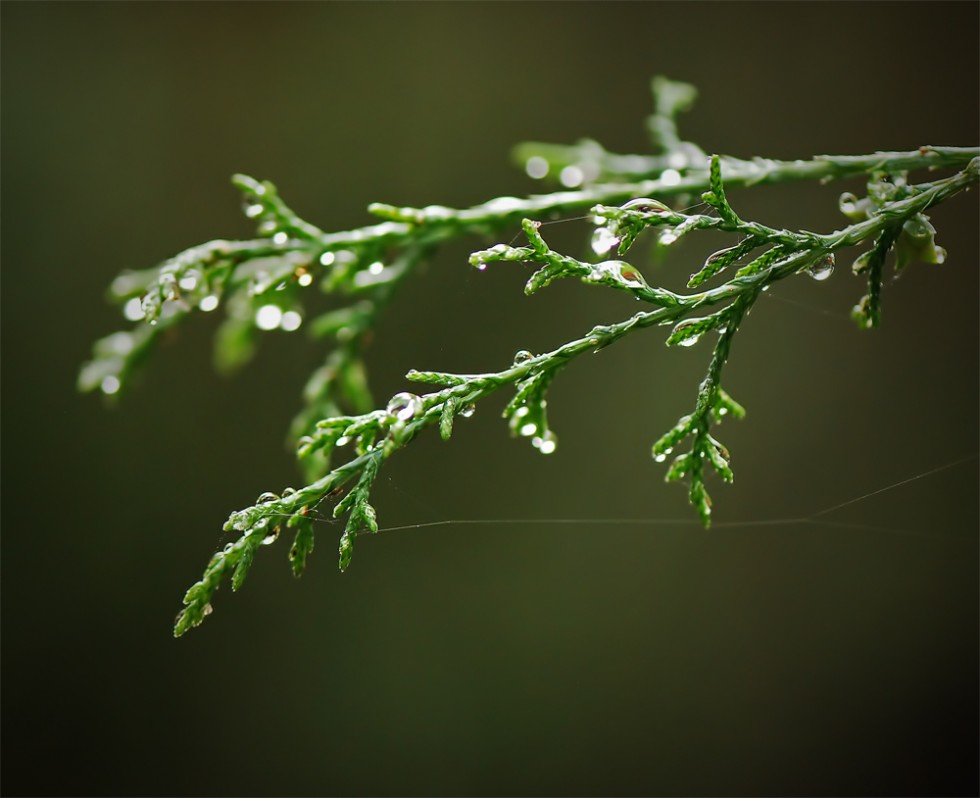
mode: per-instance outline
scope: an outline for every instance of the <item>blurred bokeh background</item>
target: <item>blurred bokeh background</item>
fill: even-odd
[[[635,336],[567,370],[552,387],[550,407],[560,446],[550,458],[509,437],[497,403],[483,405],[446,445],[430,434],[388,465],[375,497],[383,526],[452,519],[487,519],[363,538],[348,574],[336,573],[336,528],[324,524],[305,578],[290,578],[285,542],[263,550],[242,592],[219,591],[212,619],[178,642],[169,631],[182,595],[218,544],[226,513],[299,478],[283,440],[306,376],[324,355],[300,333],[268,335],[254,363],[231,379],[213,375],[209,344],[216,320],[201,317],[159,352],[138,386],[112,411],[74,387],[93,340],[123,325],[103,293],[117,271],[151,265],[195,242],[252,233],[228,177],[238,171],[273,180],[300,215],[331,231],[369,223],[367,202],[467,205],[495,196],[542,190],[508,159],[518,141],[598,139],[613,151],[643,152],[652,74],[696,83],[701,95],[681,131],[707,151],[788,158],[978,142],[978,6],[974,3],[374,3],[3,3],[2,18],[3,428],[3,793],[13,795],[620,794],[976,794],[978,756],[977,447],[978,281],[977,193],[961,196],[932,213],[948,264],[913,267],[884,292],[884,327],[859,333],[847,316],[865,286],[844,267],[825,283],[800,278],[772,290],[738,334],[725,383],[749,414],[718,433],[733,451],[736,485],[713,484],[717,520],[754,523],[710,532],[662,520],[694,517],[681,487],[665,485],[648,445],[693,403],[710,351],[665,349],[661,330]],[[526,299],[521,267],[472,271],[464,257],[484,241],[447,246],[389,309],[369,356],[376,397],[406,389],[406,369],[499,369],[519,347],[540,351],[636,311],[631,298],[569,282]],[[730,196],[745,218],[825,232],[840,227],[839,184],[766,187]],[[652,280],[676,286],[706,252],[691,240],[662,265],[640,264]],[[948,464],[948,468],[825,515],[850,526],[760,523],[806,516]],[[554,244],[582,252],[589,232],[584,222],[550,227]],[[504,523],[519,519],[651,519],[650,525]]]

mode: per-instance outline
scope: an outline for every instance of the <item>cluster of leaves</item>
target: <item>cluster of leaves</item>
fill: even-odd
[[[250,357],[258,330],[305,328],[331,345],[327,358],[305,387],[305,406],[293,423],[292,434],[308,485],[262,495],[254,505],[232,514],[224,527],[239,537],[212,556],[203,576],[187,593],[174,632],[180,635],[209,615],[214,592],[230,573],[233,590],[242,586],[259,545],[274,543],[284,526],[296,532],[289,556],[294,574],[301,575],[314,544],[313,524],[321,503],[335,501],[334,517],[347,517],[340,543],[340,569],[348,567],[358,533],[379,530],[370,490],[384,462],[431,425],[448,441],[458,417],[469,418],[478,402],[505,386],[515,393],[503,412],[514,435],[526,437],[543,454],[554,452],[558,441],[547,420],[547,390],[558,373],[579,355],[597,351],[641,328],[670,324],[667,345],[691,347],[710,332],[718,336],[693,409],[652,445],[652,458],[661,463],[683,443],[691,447],[673,458],[665,478],[688,483],[689,499],[706,527],[712,518],[706,465],[729,483],[733,478],[731,456],[711,430],[726,416],[741,418],[745,411],[722,387],[721,378],[735,335],[756,300],[773,282],[802,273],[821,281],[831,275],[838,250],[861,245],[870,247],[852,264],[854,273],[866,275],[869,289],[852,313],[862,329],[878,325],[885,255],[894,251],[896,270],[915,260],[938,264],[946,258],[925,211],[980,180],[979,148],[933,147],[860,156],[820,156],[808,161],[745,160],[706,154],[677,134],[676,115],[694,102],[695,90],[686,84],[654,78],[655,111],[647,121],[656,155],[615,155],[590,140],[571,147],[530,143],[517,148],[517,158],[532,177],[557,176],[565,189],[525,198],[499,197],[472,208],[369,206],[384,222],[355,230],[327,234],[301,219],[282,202],[272,184],[237,175],[234,181],[245,197],[245,214],[258,222],[257,238],[244,241],[213,241],[188,250],[149,271],[124,273],[112,284],[111,295],[137,327],[97,341],[93,359],[82,368],[79,387],[115,396],[126,386],[162,332],[195,310],[227,309],[227,317],[216,336],[216,363],[228,370]],[[481,270],[498,261],[534,264],[524,291],[530,295],[565,277],[631,294],[647,308],[622,321],[593,327],[587,334],[540,355],[521,350],[503,370],[477,375],[410,370],[407,379],[432,388],[428,394],[397,393],[382,410],[373,410],[362,357],[368,334],[401,283],[439,242],[464,235],[493,235],[519,220],[528,243],[524,246],[497,245],[473,253],[469,263]],[[830,180],[858,175],[868,177],[866,196],[842,195],[840,208],[852,224],[829,234],[784,230],[741,219],[727,199],[726,187],[795,180]],[[650,285],[636,265],[623,260],[638,237],[652,231],[661,250],[694,231],[718,230],[737,235],[740,242],[712,254],[691,274],[686,295]],[[541,236],[539,217],[588,209],[595,227],[590,241],[594,258],[584,260],[553,250]],[[911,168],[959,168],[953,176],[914,185],[907,178]],[[311,285],[334,299],[334,306],[306,320]],[[691,214],[672,209],[663,199],[699,196],[708,212]],[[733,269],[727,281],[706,287]]]

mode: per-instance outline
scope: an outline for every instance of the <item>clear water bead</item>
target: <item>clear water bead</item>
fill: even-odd
[[[619,245],[621,240],[615,233],[606,226],[600,226],[594,232],[591,239],[591,246],[594,252],[598,255],[603,255],[611,251]]]
[[[400,421],[404,422],[409,420],[419,413],[422,409],[422,401],[420,397],[414,394],[406,392],[401,392],[392,397],[386,407],[386,411]]]
[[[829,278],[833,274],[835,263],[835,256],[831,253],[824,256],[809,266],[806,270],[807,274],[815,280],[819,281],[823,281]]]
[[[537,436],[532,439],[532,445],[543,454],[551,454],[556,450],[557,444],[557,437],[552,431],[548,430],[541,436]]]

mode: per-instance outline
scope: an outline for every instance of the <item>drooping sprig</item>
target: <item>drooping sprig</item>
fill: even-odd
[[[527,438],[543,455],[556,451],[558,438],[547,421],[547,393],[555,377],[580,355],[597,352],[639,329],[670,324],[667,345],[690,347],[710,334],[718,336],[693,409],[652,445],[654,459],[661,462],[685,441],[691,449],[673,458],[666,480],[688,482],[689,499],[706,527],[710,522],[709,469],[729,483],[733,478],[730,454],[711,429],[726,416],[743,417],[744,410],[722,387],[721,377],[736,333],[754,302],[772,283],[804,272],[819,280],[831,276],[837,251],[857,244],[867,248],[851,269],[868,277],[868,291],[853,312],[860,327],[876,326],[880,318],[880,296],[886,258],[893,251],[897,270],[916,260],[936,264],[946,259],[925,210],[978,182],[978,148],[932,147],[859,156],[819,156],[805,162],[707,155],[679,135],[675,117],[695,100],[692,86],[655,78],[655,111],[646,124],[656,151],[653,155],[617,155],[588,140],[573,147],[535,144],[519,147],[515,155],[533,178],[556,178],[567,190],[521,198],[499,197],[463,210],[436,205],[417,208],[373,203],[368,210],[384,221],[358,229],[329,234],[300,218],[283,202],[273,184],[238,175],[233,181],[244,197],[245,215],[257,223],[257,238],[241,241],[217,240],[189,249],[151,270],[123,273],[109,291],[134,328],[102,339],[79,376],[80,387],[114,396],[126,388],[162,334],[197,312],[226,311],[216,339],[216,363],[226,370],[247,361],[261,332],[303,328],[329,348],[324,363],[309,380],[291,433],[308,485],[261,495],[255,504],[232,514],[224,527],[238,537],[212,556],[201,580],[188,590],[174,632],[180,635],[209,615],[215,590],[228,576],[235,591],[243,584],[260,546],[274,543],[284,528],[294,532],[289,557],[294,575],[301,574],[314,547],[314,523],[331,504],[334,517],[347,519],[340,540],[339,568],[348,568],[357,536],[379,530],[371,492],[384,463],[433,425],[445,441],[482,400],[501,389],[514,391],[503,413],[513,435]],[[630,294],[649,308],[616,323],[597,325],[581,337],[539,355],[523,350],[498,371],[473,375],[411,370],[406,378],[431,390],[397,394],[375,411],[362,356],[371,333],[399,287],[442,241],[472,235],[491,236],[518,222],[528,242],[525,246],[498,245],[473,253],[469,262],[481,270],[499,261],[534,265],[524,289],[529,295],[564,277]],[[727,199],[726,187],[807,179],[826,181],[858,175],[868,177],[866,197],[843,194],[840,207],[852,224],[828,234],[778,229],[740,218]],[[688,295],[651,285],[636,264],[624,260],[636,239],[651,233],[665,250],[684,235],[715,229],[739,236],[739,243],[718,251],[691,272]],[[595,224],[589,260],[554,251],[540,234],[540,218],[588,210]],[[700,195],[710,212],[689,214],[671,209],[669,200]],[[962,171],[932,182],[909,183],[910,170],[948,168]],[[332,297],[329,308],[317,302],[324,293]]]

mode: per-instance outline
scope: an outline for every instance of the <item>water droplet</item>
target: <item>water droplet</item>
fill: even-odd
[[[556,450],[557,444],[557,437],[552,431],[548,430],[543,436],[537,436],[532,439],[532,445],[543,454],[551,454]]]
[[[284,232],[281,231],[274,234],[272,238],[273,243],[280,246],[286,244],[288,240],[288,235]]]
[[[243,207],[245,215],[250,218],[256,218],[261,215],[263,211],[263,206],[258,203],[249,204],[247,202]]]
[[[192,291],[198,286],[198,276],[194,273],[189,273],[181,277],[178,284],[181,289],[187,291]]]
[[[549,171],[550,165],[546,159],[540,156],[532,156],[527,161],[525,165],[525,171],[532,179],[540,179],[545,177]]]
[[[278,500],[280,497],[276,494],[272,492],[265,492],[260,494],[256,501],[256,504],[262,504]]]
[[[264,330],[272,330],[278,328],[283,318],[283,312],[277,305],[264,305],[257,310],[255,317],[255,323],[258,328]]]
[[[345,446],[350,442],[350,438],[347,436],[342,436],[338,438],[335,444],[336,447],[341,447]]]
[[[561,184],[569,188],[577,187],[581,185],[584,179],[584,174],[581,168],[574,165],[570,165],[563,168],[560,173],[559,178]]]
[[[297,493],[296,489],[289,487],[285,487],[282,492],[282,498],[286,498],[286,497],[294,495]]]
[[[665,461],[667,456],[665,453],[658,453],[654,458],[656,462],[661,463]]]
[[[213,295],[208,295],[201,299],[198,306],[202,311],[207,312],[215,310],[219,304],[219,300],[217,296]]]
[[[462,407],[459,411],[459,415],[463,416],[464,418],[468,418],[472,417],[476,409],[475,404],[469,403]]]
[[[671,168],[664,171],[660,176],[660,181],[666,186],[675,186],[681,183],[681,175],[679,171]]]
[[[485,271],[488,265],[484,262],[480,262],[476,264],[476,268],[480,271]]]
[[[375,261],[369,265],[368,270],[370,274],[375,275],[380,275],[384,270],[384,264],[380,261]]]
[[[329,266],[333,264],[336,260],[336,256],[334,252],[329,251],[324,253],[320,256],[319,261],[323,266]]]
[[[127,301],[123,309],[123,314],[126,319],[130,321],[138,321],[144,318],[145,314],[142,305],[141,298],[135,297]]]
[[[488,210],[498,213],[507,213],[519,210],[523,207],[524,203],[521,199],[511,196],[502,196],[493,199],[485,203],[484,207]]]
[[[514,418],[522,418],[530,413],[530,408],[525,405],[517,408],[514,413]]]
[[[280,529],[281,527],[277,526],[273,528],[271,532],[266,535],[261,542],[261,545],[269,545],[274,542],[275,542],[279,535]]]
[[[285,331],[295,331],[302,325],[302,317],[300,313],[291,310],[283,313],[279,327]]]
[[[664,246],[668,246],[677,241],[678,237],[674,230],[669,229],[664,231],[659,235],[658,240],[659,243]]]
[[[206,617],[212,614],[213,610],[213,607],[210,602],[203,607],[202,612],[202,616]]]
[[[704,262],[704,266],[707,266],[716,262],[723,257],[728,255],[737,247],[729,247],[717,251],[708,256]]]
[[[947,252],[944,248],[939,246],[935,246],[934,253],[934,263],[938,265],[939,264],[943,264],[945,261],[947,256]]]
[[[829,278],[832,274],[834,270],[835,260],[833,253],[829,253],[810,265],[806,270],[807,274],[815,280],[819,281],[823,281]]]
[[[108,375],[100,382],[100,388],[103,393],[107,395],[112,395],[118,392],[121,386],[120,380],[115,375]]]
[[[534,422],[529,422],[519,427],[519,433],[521,436],[528,437],[534,435],[537,431],[537,426]]]
[[[531,360],[535,357],[530,351],[522,349],[517,351],[514,356],[513,363],[516,366]]]
[[[422,410],[422,401],[419,396],[406,392],[401,392],[392,397],[387,406],[386,411],[401,421],[408,421]]]
[[[630,210],[640,212],[669,212],[672,210],[665,204],[655,199],[644,197],[632,199],[620,206],[624,210]]]
[[[687,320],[679,323],[675,326],[671,334],[671,337],[684,333],[684,331],[696,326],[699,322],[695,320]],[[689,335],[683,339],[673,342],[677,345],[685,347],[691,347],[699,341],[703,332],[698,332]]]
[[[303,272],[298,276],[297,281],[300,286],[306,287],[312,284],[313,280],[313,276],[308,272]]]
[[[591,241],[591,246],[594,252],[599,255],[603,255],[609,252],[615,248],[621,243],[621,239],[607,226],[600,226],[594,231]]]
[[[421,212],[423,218],[422,221],[439,221],[453,218],[453,209],[446,206],[438,205],[430,205],[423,208]]]

